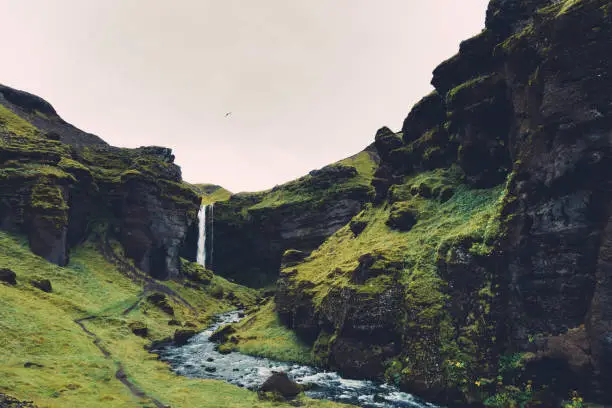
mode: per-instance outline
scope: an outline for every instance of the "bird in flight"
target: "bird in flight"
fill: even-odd
[[[231,112],[227,112],[225,115],[225,117],[227,117],[231,115],[233,113]]]

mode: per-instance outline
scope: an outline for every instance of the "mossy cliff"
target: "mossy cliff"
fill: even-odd
[[[33,252],[59,265],[68,263],[68,250],[84,240],[94,230],[103,230],[118,238],[139,267],[158,279],[180,275],[179,253],[189,227],[195,220],[200,199],[192,188],[181,181],[180,168],[173,163],[174,157],[169,149],[158,147],[143,147],[136,149],[122,149],[109,146],[96,136],[84,133],[63,121],[48,103],[36,96],[0,85],[0,228],[27,234]]]
[[[214,246],[210,256],[213,269],[223,276],[234,279],[238,282],[259,287],[273,284],[278,277],[278,269],[283,252],[292,247],[306,252],[312,251],[328,237],[344,225],[361,210],[364,204],[372,199],[374,191],[370,183],[379,158],[375,149],[371,148],[354,156],[310,173],[306,176],[264,192],[235,194],[221,201],[216,201],[214,208]],[[192,233],[192,242],[197,234]],[[193,250],[190,257],[196,256]]]
[[[384,379],[399,384],[402,388],[441,402],[511,406],[521,404],[557,406],[575,390],[588,400],[612,404],[612,347],[611,218],[612,66],[612,6],[608,0],[492,0],[483,33],[462,43],[458,54],[435,68],[432,83],[436,90],[416,104],[406,118],[399,133],[383,127],[375,136],[376,163],[365,184],[334,180],[309,192],[306,178],[265,193],[236,195],[219,205],[215,268],[221,273],[246,282],[256,276],[278,276],[275,309],[279,320],[311,345],[312,358],[321,365],[342,371],[345,375]],[[286,235],[283,225],[306,232],[308,225],[326,233]],[[326,217],[336,205],[343,205],[343,216],[330,221]],[[235,346],[251,329],[238,327]],[[274,322],[267,314],[259,316],[262,322]],[[248,347],[255,351],[253,338]]]

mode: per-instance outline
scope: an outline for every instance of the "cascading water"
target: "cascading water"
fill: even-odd
[[[205,267],[208,265],[212,266],[214,231],[214,204],[206,205],[202,204],[198,213],[199,227],[199,232],[197,250],[197,263]],[[207,251],[206,243],[207,239],[207,211],[210,206],[209,214],[210,216],[210,252]],[[207,264],[207,254],[210,253],[210,258]]]
[[[197,263],[205,267],[206,267],[206,217],[207,205],[202,204],[199,211],[198,215],[199,225],[199,232],[197,248]]]

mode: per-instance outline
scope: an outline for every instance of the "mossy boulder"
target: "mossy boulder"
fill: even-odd
[[[0,282],[3,282],[11,285],[15,285],[17,284],[16,275],[12,270],[4,268],[0,269]]]
[[[418,208],[413,203],[409,202],[397,202],[392,205],[389,217],[386,223],[391,228],[401,231],[408,231],[418,222]]]
[[[283,254],[281,261],[281,268],[285,268],[290,267],[297,265],[307,258],[309,254],[303,251],[292,249],[287,249]]]
[[[128,325],[128,326],[134,335],[141,337],[147,337],[148,333],[148,329],[146,325],[142,322],[133,322]]]
[[[186,279],[201,285],[208,285],[212,280],[214,276],[212,271],[206,269],[202,266],[196,263],[181,259],[181,270]]]
[[[31,285],[39,289],[44,292],[49,293],[53,292],[52,291],[52,286],[50,280],[46,279],[34,279],[30,281]]]
[[[187,344],[188,340],[190,339],[198,333],[195,330],[191,329],[177,329],[174,333],[173,338],[173,342],[177,345],[183,345]]]
[[[302,388],[297,383],[290,379],[286,373],[282,372],[274,372],[261,386],[258,391],[260,399],[281,401],[294,399],[302,392]]]
[[[147,299],[150,303],[169,315],[174,316],[174,311],[173,307],[169,304],[168,298],[165,294],[157,292],[147,295]]]

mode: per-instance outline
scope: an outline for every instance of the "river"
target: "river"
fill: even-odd
[[[314,399],[324,399],[351,404],[365,408],[435,408],[438,406],[423,401],[413,395],[401,392],[392,385],[363,380],[355,380],[345,379],[335,372],[330,372],[307,366],[275,361],[270,359],[246,355],[236,352],[221,354],[215,350],[216,344],[208,340],[212,333],[222,326],[240,321],[241,312],[234,311],[218,315],[214,324],[204,331],[190,339],[186,345],[180,346],[169,345],[156,350],[162,360],[168,362],[175,373],[191,378],[216,379],[255,391],[274,371],[282,371],[299,384],[309,385],[306,395]]]

